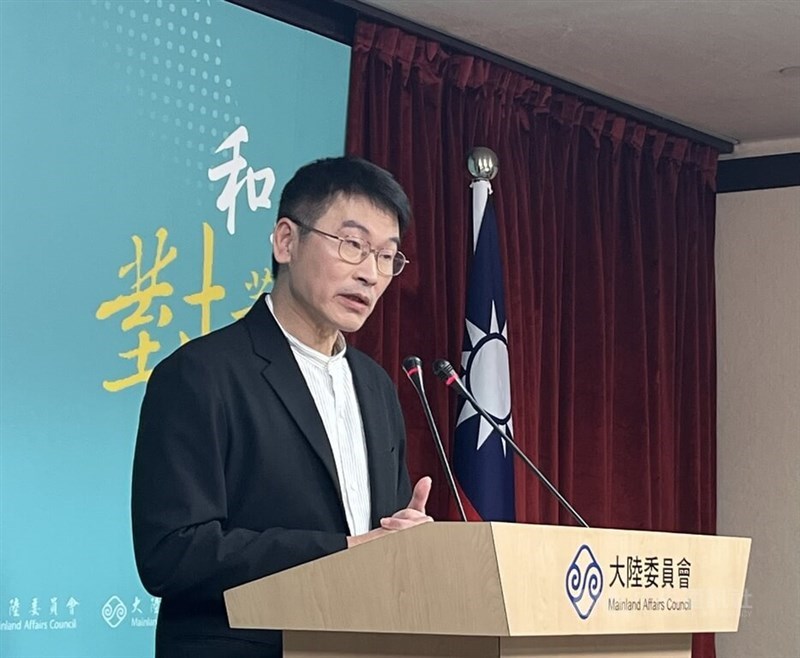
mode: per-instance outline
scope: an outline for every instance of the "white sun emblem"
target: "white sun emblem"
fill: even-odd
[[[477,401],[511,437],[512,435],[510,388],[510,379],[508,365],[507,326],[499,327],[494,301],[493,301],[489,332],[486,332],[466,319],[466,327],[473,349],[462,353],[462,364],[465,374],[466,385]],[[476,448],[480,449],[491,435],[493,428],[482,416],[479,422],[479,428]],[[477,413],[470,403],[464,403],[457,421],[457,426]],[[504,456],[506,453],[506,441],[501,439]]]

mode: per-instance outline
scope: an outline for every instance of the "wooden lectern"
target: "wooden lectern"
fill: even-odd
[[[437,523],[421,525],[229,590],[224,594],[231,628],[284,629],[284,655],[291,658],[444,657],[471,658],[522,657],[689,658],[692,633],[737,631],[750,546],[750,539],[684,534],[501,523]]]

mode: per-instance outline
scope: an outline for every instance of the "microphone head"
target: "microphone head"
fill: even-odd
[[[446,360],[442,359],[438,359],[433,362],[433,373],[439,378],[445,381],[456,375],[456,373],[452,365]]]
[[[402,363],[402,368],[407,372],[414,368],[422,368],[422,361],[418,356],[414,355],[410,355],[405,358]]]
[[[421,359],[414,355],[410,355],[403,360],[402,365],[403,370],[409,378],[417,377],[421,377],[422,363]]]

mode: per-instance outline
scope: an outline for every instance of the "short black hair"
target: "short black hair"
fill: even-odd
[[[388,171],[362,158],[350,156],[317,160],[300,168],[282,190],[278,211],[278,218],[287,217],[305,226],[313,226],[340,194],[345,197],[363,197],[380,209],[397,217],[400,236],[404,234],[411,221],[410,203],[402,187]],[[277,278],[279,265],[273,255],[272,262],[273,277]]]

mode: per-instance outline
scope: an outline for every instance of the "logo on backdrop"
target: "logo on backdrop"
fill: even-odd
[[[103,605],[101,609],[101,618],[112,628],[117,628],[128,618],[130,627],[152,627],[156,626],[161,600],[157,597],[151,597],[143,599],[138,595],[128,598],[128,605],[124,602],[120,596],[113,594]]]
[[[31,631],[54,630],[75,630],[78,626],[76,610],[80,604],[74,596],[66,597],[52,596],[48,598],[34,596],[29,599],[23,599],[18,596],[12,596],[8,601],[7,613],[0,623],[0,631]]]
[[[591,549],[588,545],[584,544],[579,549],[567,571],[566,578],[566,591],[569,599],[581,619],[587,619],[592,612],[603,590],[603,575],[602,570]]]
[[[101,611],[101,615],[104,621],[112,628],[118,627],[127,616],[128,612],[127,608],[123,601],[116,595],[112,595],[103,606]]]

